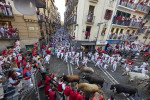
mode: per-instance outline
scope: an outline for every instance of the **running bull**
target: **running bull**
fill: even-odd
[[[115,84],[110,86],[112,87],[109,89],[113,90],[113,93],[115,89],[116,93],[116,94],[123,93],[128,93],[130,97],[131,96],[134,95],[134,97],[137,92],[137,96],[139,96],[138,91],[139,90],[131,86],[119,84]]]
[[[89,75],[83,75],[83,79],[85,79],[91,84],[97,84],[101,86],[101,88],[102,88],[105,81],[104,79],[100,79],[92,77]]]

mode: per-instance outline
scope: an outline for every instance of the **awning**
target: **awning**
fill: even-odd
[[[121,40],[107,40],[107,43],[112,44],[116,43],[114,44],[120,44],[121,42]]]

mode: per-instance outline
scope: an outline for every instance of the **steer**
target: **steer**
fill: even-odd
[[[148,75],[140,73],[134,72],[125,72],[121,75],[125,75],[129,76],[129,81],[137,80],[141,82],[141,81],[145,81],[150,79]]]
[[[79,66],[75,69],[79,69],[80,70],[79,74],[84,73],[82,72],[93,74],[94,72],[94,71],[91,67]]]
[[[78,88],[84,92],[85,94],[89,93],[93,93],[98,92],[102,95],[103,95],[105,100],[106,100],[106,97],[102,89],[95,84],[83,83],[79,83],[81,84],[77,84],[76,87],[77,88]]]
[[[138,91],[139,90],[131,86],[119,84],[114,84],[116,85],[111,85],[111,88],[109,89],[113,90],[113,93],[115,89],[116,93],[116,94],[123,93],[128,93],[130,95],[128,96],[134,95],[135,97],[136,92],[139,97]]]
[[[88,75],[83,75],[83,79],[85,79],[91,84],[98,84],[102,87],[101,88],[103,87],[104,79],[100,79],[92,77]]]

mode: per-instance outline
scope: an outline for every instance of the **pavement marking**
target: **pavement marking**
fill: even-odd
[[[67,62],[68,74],[69,75],[70,75],[69,64]]]
[[[115,80],[113,76],[107,71],[104,71],[104,68],[103,70],[100,66],[100,68],[107,77],[114,83],[120,84],[119,83],[119,82]],[[135,100],[131,97],[129,97],[129,98],[125,95],[125,93],[122,94],[126,97],[127,97],[127,100],[131,100],[129,99],[133,100]],[[111,80],[111,78],[112,78],[112,79]]]
[[[71,71],[71,72],[73,76],[73,71],[72,66],[70,63]]]

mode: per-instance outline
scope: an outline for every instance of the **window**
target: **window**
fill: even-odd
[[[116,14],[118,18],[119,17],[124,17],[128,18],[132,15],[131,14],[117,10]]]
[[[93,13],[94,15],[94,9],[95,7],[90,5],[89,8],[89,13]]]
[[[107,9],[105,13],[105,15],[104,19],[106,20],[110,20],[112,15],[112,12],[114,11],[110,10]]]

